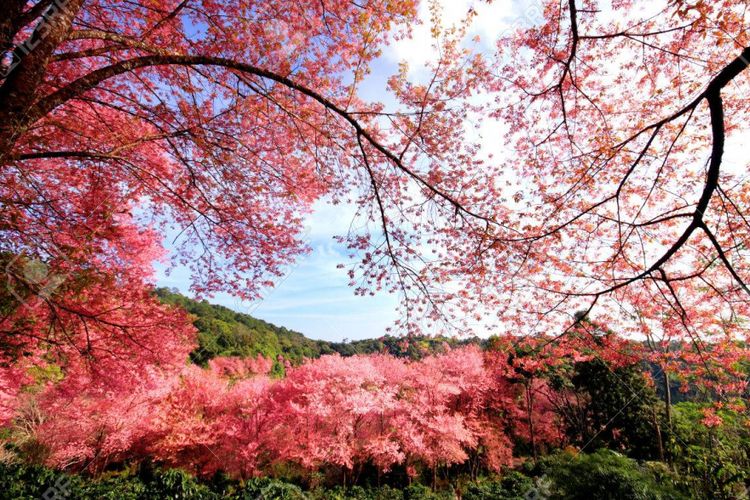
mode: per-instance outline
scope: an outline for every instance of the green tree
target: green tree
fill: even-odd
[[[637,365],[613,369],[599,358],[589,361],[576,363],[568,382],[576,397],[571,399],[570,405],[564,413],[570,436],[574,442],[591,450],[604,447],[622,451],[635,458],[644,459],[657,459],[663,456],[661,412],[658,400],[653,388],[648,384],[642,369]]]

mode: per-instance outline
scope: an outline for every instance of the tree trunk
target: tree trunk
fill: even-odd
[[[665,461],[664,447],[663,438],[661,430],[661,425],[657,414],[654,409],[653,416],[655,429],[656,433],[658,448],[659,460],[663,462]]]
[[[665,411],[668,425],[671,431],[672,424],[671,409],[671,396],[670,381],[669,376],[667,371],[663,371],[663,375],[665,392]]]
[[[670,442],[671,442],[673,433],[672,420],[671,404],[672,404],[671,396],[670,381],[668,373],[666,370],[663,370],[663,376],[665,395],[665,414],[667,422],[668,433]],[[667,459],[668,463],[671,463],[671,453],[667,449]]]
[[[535,463],[539,462],[538,461],[538,456],[536,444],[535,433],[533,418],[533,394],[532,390],[531,381],[529,381],[526,386],[527,406],[528,423],[533,457]]]
[[[359,465],[355,465],[355,467],[354,471],[356,471],[356,472],[353,477],[352,485],[355,485],[359,483],[359,480],[364,467],[363,466],[362,464],[357,464]]]
[[[44,79],[48,63],[55,50],[68,36],[73,20],[82,6],[84,0],[62,0],[50,5],[27,40],[15,47],[12,66],[0,88],[0,165],[6,162],[19,135],[23,133],[33,120],[28,118],[27,113],[37,98],[37,92]]]

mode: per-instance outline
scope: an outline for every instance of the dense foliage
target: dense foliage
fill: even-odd
[[[287,366],[282,378],[271,376],[276,362],[249,350],[246,356],[214,356],[202,367],[186,364],[178,374],[121,385],[121,392],[102,396],[89,390],[74,394],[61,392],[55,370],[37,374],[36,388],[26,393],[22,413],[6,431],[6,459],[45,463],[85,474],[71,477],[70,487],[80,488],[78,495],[147,498],[151,491],[184,490],[185,498],[209,498],[213,495],[242,495],[257,489],[282,495],[337,495],[342,498],[433,498],[433,487],[444,496],[459,487],[468,498],[522,497],[530,488],[547,487],[558,498],[588,498],[602,491],[620,491],[614,498],[675,498],[678,490],[703,498],[732,497],[748,478],[750,431],[743,416],[728,407],[716,413],[703,403],[680,403],[673,406],[669,423],[646,370],[636,362],[641,343],[623,342],[616,350],[634,352],[605,361],[601,358],[612,351],[616,337],[581,338],[564,349],[578,353],[540,365],[524,349],[511,339],[492,338],[483,352],[476,346],[454,347],[442,343],[434,352],[414,360],[382,353],[341,358],[337,353]],[[7,465],[5,472],[9,490],[49,487],[60,476],[48,469]],[[216,321],[216,311],[229,315],[229,310],[182,299],[180,303],[198,305],[191,318],[200,326],[203,312]],[[566,445],[590,451],[609,448],[626,455],[608,453],[547,455]],[[150,477],[150,461],[190,471],[191,475],[172,472]],[[515,457],[527,457],[527,475],[510,472]],[[258,474],[281,478],[288,483],[248,479]],[[647,460],[670,459],[672,467],[656,462],[637,463],[632,458]],[[286,331],[258,321],[267,334]],[[218,477],[226,477],[226,490],[216,490]],[[371,488],[379,483],[398,487],[394,490]],[[250,321],[248,317],[229,316],[225,319]],[[335,483],[346,487],[330,491]]]
[[[262,478],[234,481],[220,475],[204,480],[199,480],[179,470],[166,470],[145,466],[133,470],[107,474],[97,478],[69,475],[40,467],[12,465],[0,465],[0,484],[9,499],[36,499],[51,491],[66,497],[84,500],[113,499],[134,500],[164,498],[199,500],[254,500],[259,498],[274,500],[450,500],[458,495],[465,500],[519,500],[531,498],[555,498],[570,500],[602,499],[671,500],[694,498],[687,489],[676,486],[679,482],[673,473],[657,463],[639,463],[607,449],[590,454],[576,455],[564,452],[549,456],[536,468],[523,472],[512,472],[473,479],[467,476],[458,478],[443,490],[435,491],[417,482],[397,487],[368,485],[345,488],[340,486],[305,489],[296,484],[280,479]]]
[[[308,481],[314,481],[312,473],[326,469],[343,478],[357,478],[367,467],[385,474],[397,469],[412,475],[422,470],[436,471],[467,462],[492,471],[511,464],[512,439],[529,440],[527,428],[513,426],[514,416],[526,413],[524,386],[513,382],[512,368],[493,362],[486,365],[482,351],[468,346],[412,362],[387,355],[351,356],[327,355],[287,369],[284,379],[268,378],[273,362],[260,356],[254,358],[218,357],[209,361],[207,369],[188,365],[176,377],[126,384],[102,397],[88,390],[66,395],[53,386],[37,394],[28,394],[25,405],[31,413],[18,421],[19,440],[34,444],[39,457],[52,466],[101,471],[108,465],[149,458],[205,476],[221,471],[236,477],[247,477],[282,467]],[[539,444],[557,444],[561,438],[544,395],[544,384],[540,382],[534,387],[540,394],[531,415],[537,426]]]
[[[198,346],[190,355],[192,362],[205,366],[209,359],[219,356],[232,356],[247,357],[259,355],[274,360],[282,356],[298,365],[304,358],[320,357],[329,343],[321,341],[314,341],[301,334],[234,311],[222,306],[210,304],[206,301],[196,301],[163,288],[158,288],[156,294],[162,302],[179,306],[189,313],[198,332]]]
[[[44,463],[84,474],[71,476],[70,485],[80,497],[143,498],[178,489],[187,498],[257,494],[262,490],[280,496],[323,498],[431,498],[461,490],[466,498],[522,498],[531,488],[547,488],[560,498],[590,498],[602,491],[620,491],[614,498],[677,498],[679,492],[702,498],[732,498],[750,477],[750,428],[737,407],[715,410],[701,402],[673,404],[668,423],[663,402],[657,396],[650,370],[637,362],[643,344],[620,340],[615,336],[572,335],[561,349],[542,338],[522,344],[511,338],[494,337],[482,345],[453,346],[430,339],[400,339],[399,357],[382,352],[341,357],[337,352],[286,364],[283,374],[273,372],[279,361],[261,355],[247,339],[241,356],[214,353],[203,367],[185,363],[178,372],[163,371],[136,382],[130,381],[101,395],[89,388],[68,393],[59,368],[33,371],[35,383],[25,390],[22,412],[5,431],[5,460]],[[237,329],[255,327],[272,347],[288,331],[220,307],[159,291],[159,296],[168,303],[188,306],[196,326],[219,321]],[[22,498],[57,482],[60,474],[38,466],[7,465],[3,472],[8,490]],[[154,474],[151,461],[188,471]],[[553,453],[566,446],[584,450],[583,454]],[[304,345],[327,345],[293,334]],[[414,359],[407,356],[409,344],[420,346]],[[249,479],[258,474],[279,478],[283,481]],[[520,459],[527,463],[520,473],[511,471]],[[609,448],[624,455],[600,451],[589,457],[585,452]],[[388,338],[375,342],[380,350],[392,341]]]

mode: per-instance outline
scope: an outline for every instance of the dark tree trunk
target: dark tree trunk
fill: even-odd
[[[527,413],[530,437],[530,439],[534,461],[536,464],[538,461],[538,456],[536,444],[534,423],[533,420],[533,393],[532,388],[531,381],[529,381],[526,386],[527,406]]]
[[[14,48],[12,65],[0,88],[0,164],[5,163],[17,139],[34,120],[28,116],[28,112],[38,97],[37,93],[44,80],[48,64],[55,50],[68,36],[74,19],[83,4],[84,0],[61,0],[57,2],[51,2],[29,38]],[[0,29],[14,31],[13,27],[0,26]],[[13,22],[7,20],[5,24]]]

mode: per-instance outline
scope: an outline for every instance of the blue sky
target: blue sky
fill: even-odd
[[[336,235],[345,234],[354,214],[354,209],[319,202],[307,223],[309,241],[312,251],[308,256],[301,258],[277,284],[275,288],[263,291],[263,299],[250,303],[225,294],[217,295],[211,301],[300,332],[312,338],[337,341],[379,337],[397,318],[397,297],[383,293],[365,297],[354,296],[345,269],[338,269],[337,264],[349,262],[345,250],[332,239]],[[366,100],[383,102],[387,105],[394,103],[385,90],[388,77],[396,72],[399,60],[408,62],[412,78],[420,78],[423,64],[434,57],[429,30],[427,2],[423,1],[420,12],[423,24],[414,28],[412,38],[394,43],[385,49],[382,56],[373,64],[371,75],[361,86],[360,96]],[[508,22],[511,2],[498,2],[490,5],[483,4],[472,33],[489,41],[512,22]],[[173,287],[189,296],[189,273],[180,267],[167,276],[163,266],[157,266],[157,285]],[[444,24],[455,22],[466,14],[472,0],[442,0]]]
[[[308,242],[313,251],[309,255],[301,257],[293,266],[289,267],[285,276],[277,282],[276,287],[264,290],[262,299],[254,302],[243,301],[227,294],[220,294],[209,301],[224,305],[240,312],[244,312],[278,325],[299,331],[312,338],[336,341],[360,339],[381,336],[396,318],[397,300],[395,296],[385,294],[363,297],[355,296],[348,284],[346,269],[338,269],[337,264],[349,262],[345,249],[333,240],[333,236],[345,233],[353,215],[353,211],[340,206],[334,207],[323,202],[319,202],[314,213],[307,222],[308,232]],[[168,276],[164,273],[164,266],[157,266],[157,285],[177,288],[183,293],[189,296],[189,272],[179,267]]]
[[[334,236],[346,234],[355,214],[354,208],[341,205],[333,206],[322,200],[315,204],[313,213],[306,222],[307,242],[312,250],[310,254],[300,258],[272,288],[262,291],[263,298],[254,302],[245,301],[227,294],[218,294],[209,301],[300,332],[311,338],[338,341],[381,337],[397,318],[398,297],[384,293],[363,297],[354,295],[346,269],[336,267],[350,262],[345,248],[334,240]],[[390,97],[385,91],[387,78],[398,70],[395,55],[391,53],[374,62],[372,74],[361,86],[360,96],[371,101],[389,102]],[[157,264],[157,285],[174,288],[191,297],[189,270],[179,267],[166,275],[166,266]],[[168,251],[171,247],[172,238],[168,236],[164,242]]]

